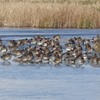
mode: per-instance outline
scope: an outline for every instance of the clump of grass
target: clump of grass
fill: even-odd
[[[5,27],[30,27],[47,28],[100,28],[100,11],[96,9],[98,4],[99,7],[100,5],[100,3],[96,4],[89,5],[85,5],[77,3],[71,3],[73,0],[60,0],[67,3],[30,3],[34,1],[35,0],[31,0],[31,2],[10,2],[9,0],[9,3],[0,3],[0,26]],[[66,1],[70,2],[70,3],[70,4],[66,2]],[[49,1],[51,0],[46,0]]]

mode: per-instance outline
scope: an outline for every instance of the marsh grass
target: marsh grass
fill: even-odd
[[[86,0],[49,0],[27,0],[29,1],[21,0],[2,0],[0,4],[0,26],[3,27],[30,27],[47,28],[100,28],[100,3],[98,0],[89,0],[87,3]],[[90,1],[90,3],[88,2]]]

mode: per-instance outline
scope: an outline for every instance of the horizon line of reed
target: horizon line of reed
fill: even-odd
[[[33,27],[40,28],[100,28],[100,3],[93,4],[91,5],[85,5],[74,3],[69,4],[67,3],[28,3],[30,2],[19,3],[13,2],[15,3],[0,3],[0,27],[30,27],[35,28]]]

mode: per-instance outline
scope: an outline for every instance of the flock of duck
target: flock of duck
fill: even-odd
[[[60,35],[54,35],[53,37],[49,38],[48,38],[44,36],[38,35],[34,37],[29,39],[28,38],[16,40],[10,40],[5,44],[3,40],[0,39],[0,61],[6,62],[10,60],[11,60],[14,62],[22,64],[41,64],[39,63],[46,64],[50,64],[55,66],[56,65],[64,64],[68,66],[79,67],[86,63],[93,64],[91,65],[96,65],[100,66],[100,52],[96,52],[95,48],[94,50],[94,45],[96,42],[100,42],[100,36],[98,35],[94,37],[91,39],[85,39],[81,37],[74,37],[67,39],[65,39],[65,42],[62,46],[61,42],[61,38]]]

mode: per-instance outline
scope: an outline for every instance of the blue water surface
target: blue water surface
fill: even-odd
[[[7,64],[0,62],[0,100],[100,100],[100,68],[91,66],[92,65],[85,64],[80,68],[74,68],[63,65],[59,66],[43,65],[44,64],[36,65],[37,64],[29,65],[25,65],[17,64],[12,62]],[[67,38],[76,36],[80,36],[88,38],[91,38],[97,35],[98,34],[100,34],[100,29],[83,29],[85,30],[79,29],[12,29],[2,28],[4,29],[0,29],[0,37],[5,40],[14,39],[24,38],[28,37],[29,38],[31,37],[39,34],[44,35],[48,37],[52,37],[55,34],[60,34],[62,38]]]

